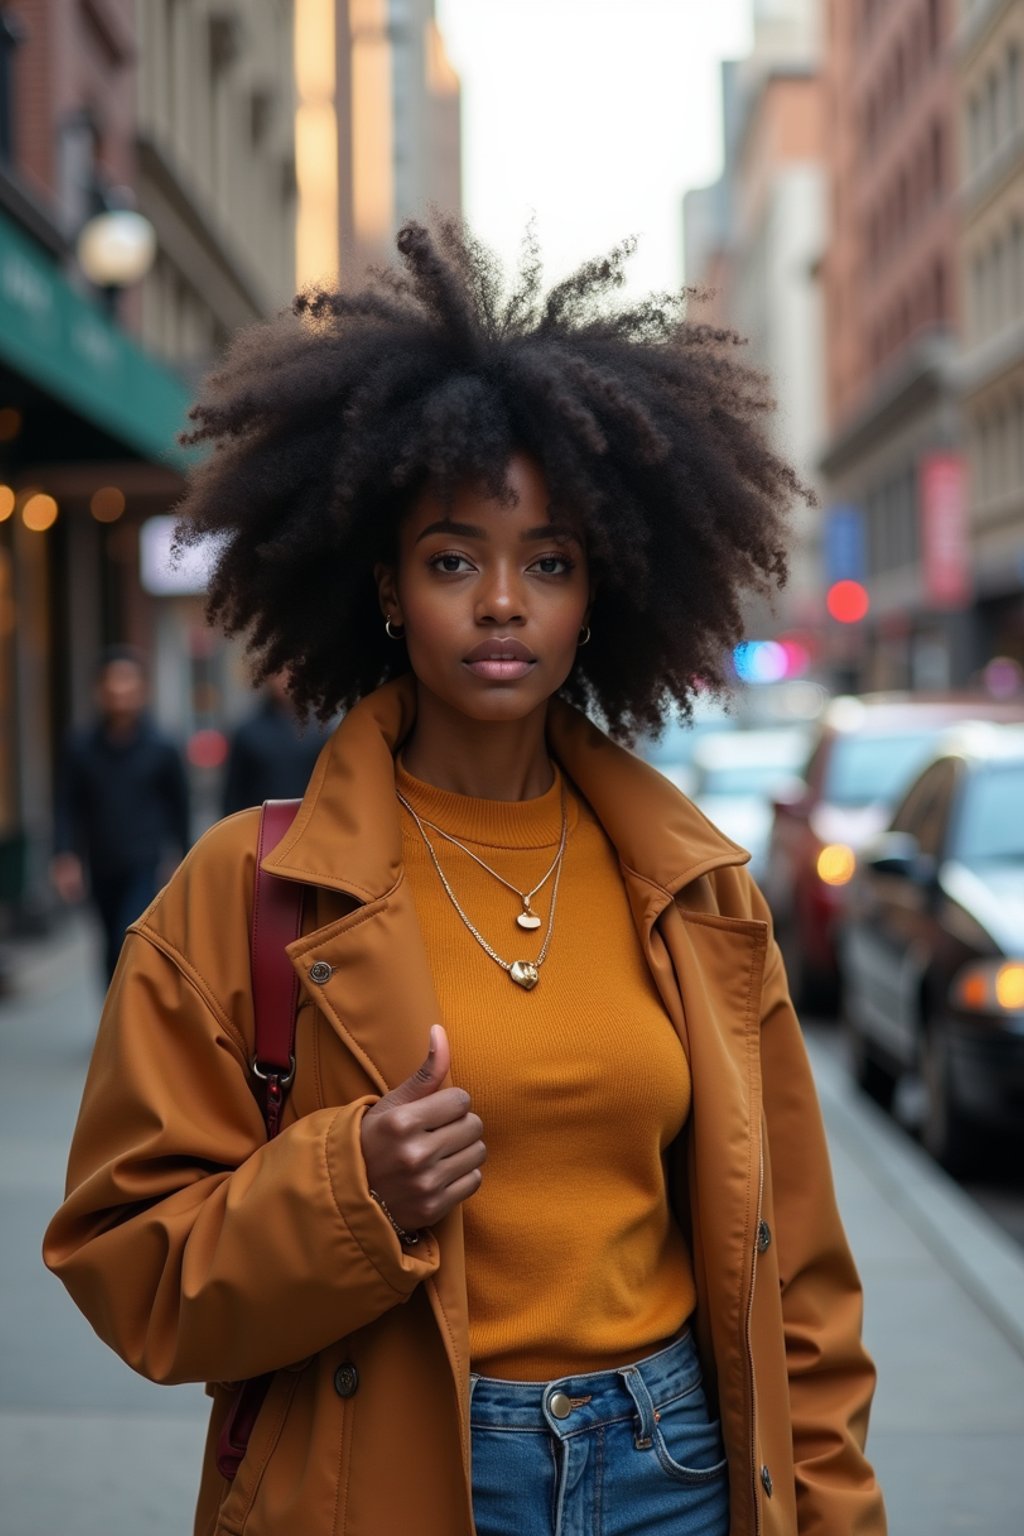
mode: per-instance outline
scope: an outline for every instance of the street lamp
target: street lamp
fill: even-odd
[[[135,210],[115,207],[99,212],[87,221],[78,235],[76,252],[81,269],[90,282],[105,290],[126,288],[142,280],[152,265],[156,252],[156,234],[151,222]]]

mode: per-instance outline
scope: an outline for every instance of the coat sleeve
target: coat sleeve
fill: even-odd
[[[44,1256],[100,1336],[136,1370],[155,1381],[236,1380],[294,1363],[326,1347],[405,1300],[438,1263],[437,1243],[429,1233],[413,1253],[403,1250],[368,1190],[360,1143],[361,1118],[376,1096],[313,1112],[286,1126],[270,1143],[250,1085],[243,1041],[196,973],[140,925],[130,930],[105,1006],[71,1151],[66,1200],[45,1234]]]
[[[761,893],[755,891],[755,915],[770,924],[761,1025],[762,1088],[773,1196],[773,1237],[779,1269],[790,1401],[800,1536],[882,1536],[886,1528],[881,1494],[864,1450],[876,1372],[861,1342],[862,1289],[837,1208],[824,1127],[802,1033],[791,1002],[782,959],[771,933],[770,915]]]

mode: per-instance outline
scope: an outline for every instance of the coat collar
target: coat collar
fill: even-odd
[[[386,684],[359,702],[346,716],[323,747],[294,823],[279,845],[264,859],[262,867],[271,874],[345,892],[366,903],[386,895],[399,880],[402,866],[401,829],[394,789],[394,753],[415,723],[415,680],[408,674]],[[750,856],[716,829],[693,804],[653,768],[610,740],[581,713],[556,697],[549,707],[548,736],[552,753],[591,806],[616,849],[622,866],[669,897],[714,868],[745,863]]]

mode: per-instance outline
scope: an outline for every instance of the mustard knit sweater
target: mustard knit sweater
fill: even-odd
[[[452,1079],[471,1094],[489,1152],[481,1188],[464,1206],[472,1369],[484,1375],[530,1381],[611,1368],[642,1357],[676,1335],[693,1310],[695,1295],[690,1258],[667,1201],[664,1154],[686,1120],[691,1102],[688,1064],[646,964],[612,846],[587,804],[566,784],[569,833],[550,948],[535,989],[526,993],[482,950],[453,909],[413,819],[402,811],[405,866],[452,1049]],[[410,776],[398,762],[398,788],[418,813],[458,838],[521,891],[538,881],[557,851],[561,822],[561,775],[545,795],[522,803],[480,800],[442,791]],[[503,959],[536,960],[547,930],[553,881],[532,901],[543,927],[526,933],[515,924],[520,900],[460,851],[427,829],[443,869],[466,915]]]

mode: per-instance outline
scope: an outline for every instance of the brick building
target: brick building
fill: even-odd
[[[960,379],[967,451],[976,654],[980,657],[1009,655],[1024,667],[1024,7],[1019,0],[978,0],[962,4],[954,44],[960,128],[960,276],[965,298],[964,346]]]
[[[832,633],[840,679],[855,686],[944,686],[970,677],[976,663],[968,612],[969,584],[956,367],[961,318],[957,279],[957,92],[953,58],[954,0],[830,0],[826,7],[825,100],[831,235],[822,268],[825,306],[828,439],[820,464],[826,492],[826,517],[853,518],[862,536],[842,544],[859,569],[831,569],[829,577],[863,576],[871,594],[871,612],[863,624]]]

